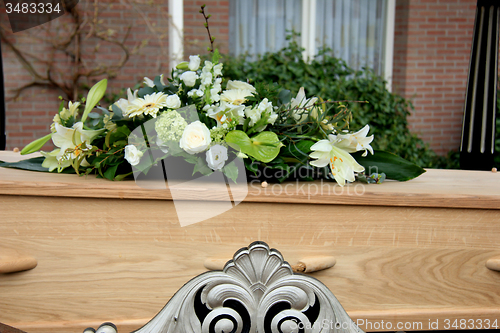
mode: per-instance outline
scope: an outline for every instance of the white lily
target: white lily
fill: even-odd
[[[80,153],[88,150],[92,148],[90,144],[98,135],[104,131],[104,129],[98,130],[83,130],[83,122],[76,122],[71,129],[56,123],[55,126],[56,132],[52,134],[52,140],[55,146],[61,149],[56,156],[58,161],[64,160],[68,160],[70,161],[77,157]],[[74,151],[70,154],[65,153],[68,149]]]
[[[242,123],[245,115],[244,110],[245,112],[245,105],[235,105],[230,103],[222,102],[221,101],[221,105],[218,107],[207,108],[207,116],[216,120],[218,126],[221,126],[228,121],[230,122],[234,120],[238,120],[238,123]]]
[[[329,135],[327,140],[321,140],[317,142],[310,148],[313,152],[309,156],[315,160],[311,161],[310,164],[317,167],[322,167],[329,166],[335,179],[340,186],[344,186],[346,181],[354,182],[355,180],[354,172],[363,172],[365,169],[345,150],[337,146],[339,140],[336,135]]]
[[[147,77],[144,77],[144,84],[148,86],[149,87],[153,88],[155,86],[154,81]]]
[[[369,125],[367,125],[357,132],[350,134],[339,134],[337,137],[339,141],[336,145],[350,153],[358,151],[364,150],[363,157],[367,156],[368,150],[372,155],[374,154],[373,149],[370,145],[374,138],[374,135],[367,137],[369,130]]]
[[[314,105],[317,101],[318,97],[314,97],[309,99],[306,98],[305,91],[303,87],[301,87],[298,92],[296,97],[291,99],[291,105],[292,109],[296,109],[293,115],[294,119],[299,123],[307,120],[308,114],[311,113],[313,117],[317,117],[317,111]],[[311,111],[310,109],[314,107]]]
[[[50,173],[51,172],[57,168],[59,172],[60,171],[65,168],[71,165],[71,163],[69,160],[65,160],[59,161],[56,156],[60,153],[60,149],[56,149],[51,152],[46,153],[48,152],[40,151],[40,152],[45,158],[42,164],[42,167],[48,168]]]

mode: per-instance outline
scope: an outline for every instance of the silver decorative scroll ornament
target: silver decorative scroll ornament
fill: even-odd
[[[331,291],[317,279],[300,273],[293,273],[290,265],[285,262],[281,253],[262,242],[255,242],[236,252],[232,260],[227,263],[222,271],[213,271],[204,273],[192,279],[182,287],[153,319],[134,333],[256,333],[316,333],[341,332],[364,333],[361,329],[353,322]]]

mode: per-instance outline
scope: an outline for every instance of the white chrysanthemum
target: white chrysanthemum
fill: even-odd
[[[231,90],[225,90],[220,96],[221,100],[230,104],[236,105],[240,105],[244,103],[246,101],[246,97],[251,96],[252,92],[249,90],[238,89],[235,89]]]
[[[158,118],[155,123],[155,129],[158,135],[162,142],[174,141],[178,141],[182,136],[184,130],[187,125],[186,121],[178,112],[171,110],[172,111],[163,112]]]
[[[142,115],[149,115],[155,118],[161,108],[167,107],[167,96],[161,92],[153,93],[154,94],[147,95],[142,98],[137,98],[128,106],[126,114],[130,117],[134,117]]]

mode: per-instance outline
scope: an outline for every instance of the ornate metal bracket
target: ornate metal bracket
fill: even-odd
[[[182,287],[178,291],[160,312],[149,322],[134,333],[191,333],[195,332],[210,333],[293,333],[339,332],[364,333],[361,329],[353,322],[331,291],[318,280],[310,276],[298,273],[294,273],[279,251],[270,248],[265,242],[255,242],[236,252],[232,260],[227,263],[222,271],[213,271],[204,273],[192,279]],[[114,330],[110,323],[102,325],[98,332],[110,332]]]

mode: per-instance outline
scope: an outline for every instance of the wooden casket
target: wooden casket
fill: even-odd
[[[121,332],[131,331],[140,327],[153,317],[182,285],[205,270],[204,263],[207,259],[230,259],[235,251],[259,239],[279,250],[291,265],[306,257],[333,256],[337,259],[334,267],[310,274],[322,282],[332,291],[354,321],[365,331],[408,331],[437,329],[490,328],[500,325],[500,272],[487,268],[500,268],[500,177],[499,173],[450,170],[430,170],[416,179],[406,182],[387,181],[378,185],[350,184],[343,188],[331,184],[309,183],[290,183],[263,187],[253,183],[244,201],[223,213],[207,220],[182,227],[179,223],[171,194],[168,190],[141,189],[134,181],[113,182],[89,176],[41,173],[0,168],[0,263],[36,257],[37,265],[34,269],[0,275],[0,322],[31,332],[82,332],[86,327],[112,320]],[[22,158],[17,154],[1,151],[0,160],[16,160]]]

